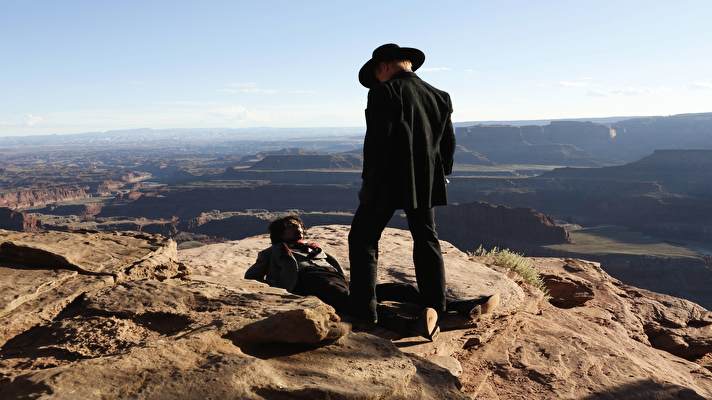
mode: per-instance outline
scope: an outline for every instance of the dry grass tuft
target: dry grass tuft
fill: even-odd
[[[532,261],[517,252],[507,249],[501,249],[497,247],[487,250],[480,245],[474,252],[470,253],[471,256],[485,257],[489,263],[505,268],[510,269],[521,277],[523,281],[537,288],[543,292],[549,298],[549,293],[538,271],[532,265]]]

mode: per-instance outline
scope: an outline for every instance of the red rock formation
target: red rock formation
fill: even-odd
[[[552,218],[544,214],[528,208],[511,208],[503,206],[496,206],[480,202],[471,203],[444,207],[436,209],[439,237],[454,244],[462,250],[472,250],[481,245],[488,247],[496,246],[522,249],[528,247],[547,244],[565,243],[570,241],[569,234],[564,227],[556,225]]]
[[[59,186],[43,189],[24,189],[5,192],[0,194],[0,207],[5,207],[13,209],[19,209],[40,206],[61,201],[74,200],[90,197],[86,187],[68,186]]]
[[[12,209],[0,207],[0,229],[3,229],[15,231],[19,231],[34,232],[40,230],[40,223],[35,215],[13,210]]]
[[[82,212],[82,217],[86,219],[94,218],[97,215],[101,212],[102,208],[102,203],[87,203],[89,204],[85,204],[83,214]]]

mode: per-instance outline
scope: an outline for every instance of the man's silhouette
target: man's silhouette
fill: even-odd
[[[413,257],[417,282],[425,307],[432,307],[440,314],[446,310],[444,265],[435,225],[433,207],[447,204],[445,176],[452,172],[455,138],[451,121],[452,106],[449,94],[423,81],[414,72],[424,63],[425,55],[420,50],[400,47],[395,44],[385,44],[374,50],[372,57],[359,71],[359,82],[369,89],[366,113],[367,130],[364,142],[362,184],[359,196],[360,203],[353,219],[349,236],[350,282],[351,305],[355,314],[373,322],[377,321],[376,278],[379,238],[396,209],[405,210],[414,243]]]

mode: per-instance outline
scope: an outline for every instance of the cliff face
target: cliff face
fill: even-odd
[[[43,189],[30,189],[11,191],[0,193],[0,207],[5,207],[15,209],[20,209],[39,206],[56,202],[86,198],[90,196],[84,188],[72,186],[66,187],[54,187]]]
[[[591,123],[569,122],[558,122],[542,127],[538,126],[478,125],[456,129],[458,144],[470,151],[481,153],[488,159],[497,163],[507,163],[516,164],[520,163],[562,165],[596,165],[596,161],[586,148],[597,149],[611,144],[608,127]]]
[[[605,274],[597,264],[568,259],[533,259],[552,295],[551,302],[508,270],[490,263],[490,259],[470,257],[446,242],[442,242],[451,296],[464,297],[501,293],[502,305],[493,313],[472,324],[448,318],[438,339],[433,344],[379,329],[351,332],[330,307],[313,297],[302,297],[241,278],[260,250],[270,245],[266,235],[175,252],[175,244],[157,236],[134,234],[11,233],[0,232],[0,307],[0,398],[238,398],[443,399],[666,398],[699,399],[712,397],[712,373],[707,369],[712,341],[712,317],[708,311],[690,302],[626,286]],[[380,281],[414,282],[409,232],[388,228],[382,238],[379,277]],[[333,225],[309,229],[310,237],[341,261],[348,274],[347,226]]]
[[[334,154],[330,155],[269,155],[256,163],[251,167],[252,169],[283,170],[318,169],[359,169],[362,165],[362,159],[360,156],[351,154]]]
[[[471,251],[482,245],[489,248],[494,246],[516,248],[520,249],[528,247],[569,242],[569,235],[564,227],[556,225],[552,218],[546,215],[527,208],[512,208],[479,202],[449,206],[436,209],[438,228],[438,234],[464,251]]]
[[[3,229],[15,231],[37,231],[40,227],[40,222],[34,215],[18,211],[13,210],[9,208],[0,207],[0,229]]]

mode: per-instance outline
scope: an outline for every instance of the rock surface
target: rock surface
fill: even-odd
[[[531,399],[563,398],[568,399],[704,399],[712,397],[712,375],[698,354],[710,352],[707,344],[712,337],[709,321],[711,313],[692,302],[627,286],[607,275],[598,264],[570,259],[536,258],[534,264],[551,288],[559,287],[562,281],[573,283],[568,290],[557,289],[557,296],[551,299],[561,307],[541,302],[537,312],[521,312],[509,317],[491,320],[470,332],[478,338],[468,351],[459,353],[458,357],[466,369],[461,379],[466,391],[474,393],[478,399],[524,398]],[[681,353],[673,346],[658,346],[649,339],[646,327],[666,327],[668,336],[687,339],[688,349],[696,349],[682,354],[695,354],[698,364],[673,355]],[[676,327],[669,324],[670,319],[676,321]]]
[[[47,232],[41,233],[15,232],[0,230],[0,347],[13,336],[41,322],[51,321],[72,301],[85,292],[111,285],[120,280],[146,278],[163,279],[184,274],[184,268],[176,261],[177,253],[176,243],[160,236],[134,233],[95,233],[73,234],[61,232]]]
[[[350,331],[331,307],[312,297],[301,297],[241,277],[260,251],[270,244],[266,235],[175,252],[174,243],[137,233],[101,234],[39,233],[25,236],[2,232],[12,262],[5,261],[0,272],[2,279],[2,323],[17,326],[0,343],[0,398],[171,398],[310,399],[319,398],[440,399],[667,398],[700,399],[712,397],[712,373],[707,369],[710,364],[710,312],[692,303],[626,286],[608,276],[594,263],[564,259],[533,259],[554,296],[551,303],[507,269],[470,256],[443,241],[451,297],[471,297],[500,292],[503,305],[475,323],[451,325],[433,343],[410,337],[401,337],[383,329]],[[379,280],[414,282],[409,232],[388,228],[382,235]],[[309,229],[309,236],[340,260],[348,273],[347,226],[332,225]],[[38,254],[54,263],[20,265],[19,254]],[[44,317],[28,322],[27,317],[37,313]]]

